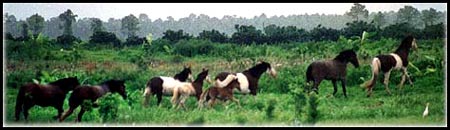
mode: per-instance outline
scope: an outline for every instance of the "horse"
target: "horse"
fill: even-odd
[[[24,117],[27,122],[29,116],[28,110],[32,107],[36,105],[43,107],[47,107],[51,106],[57,109],[58,111],[57,115],[54,118],[56,119],[60,117],[63,110],[64,99],[66,98],[66,94],[71,91],[75,88],[80,84],[77,77],[68,77],[70,78],[65,78],[46,84],[28,83],[20,87],[16,102],[15,111],[15,121],[19,121],[21,111],[23,110]]]
[[[256,96],[258,87],[258,83],[259,79],[263,73],[267,71],[273,78],[276,78],[277,74],[276,70],[268,63],[263,61],[261,61],[256,65],[240,73],[236,73],[222,72],[218,74],[215,78],[215,82],[213,87],[217,87],[222,88],[227,86],[231,83],[238,83],[239,86],[237,88],[239,92],[245,94],[245,95],[249,93],[253,95],[254,96]],[[235,75],[237,78],[237,82],[231,82],[235,80],[226,80],[231,75]]]
[[[226,81],[231,80],[229,85],[228,85],[224,87],[217,87],[213,86],[209,88],[204,92],[201,94],[200,99],[198,102],[198,107],[201,108],[202,108],[205,102],[208,102],[208,106],[211,107],[215,103],[216,99],[217,99],[224,101],[231,100],[235,102],[240,106],[240,102],[233,96],[233,90],[239,88],[240,86],[238,82],[237,77],[236,75],[231,74],[227,76],[227,78],[223,81]]]
[[[373,59],[371,64],[372,70],[372,75],[371,79],[363,84],[364,86],[367,90],[367,97],[370,97],[372,94],[372,90],[376,83],[376,80],[380,70],[384,73],[384,79],[383,83],[385,87],[386,92],[390,95],[391,95],[391,93],[388,86],[390,74],[392,70],[402,70],[403,74],[402,73],[402,78],[400,84],[397,86],[399,86],[401,90],[405,81],[405,77],[406,79],[407,77],[409,82],[412,86],[413,84],[407,72],[408,60],[408,56],[411,48],[415,50],[417,50],[418,46],[417,47],[416,39],[412,36],[407,36],[407,37],[403,39],[399,47],[397,48],[395,52],[391,53],[388,55],[382,54],[384,55],[379,55],[374,58]]]
[[[315,61],[312,63],[307,67],[306,76],[306,82],[309,84],[312,80],[313,82],[313,87],[312,87],[316,94],[318,94],[318,87],[320,84],[322,80],[331,80],[334,88],[333,95],[335,95],[337,91],[337,81],[341,81],[342,85],[342,90],[345,97],[347,97],[346,90],[346,77],[347,65],[349,62],[354,65],[353,66],[357,68],[359,67],[359,63],[357,58],[357,54],[353,50],[349,49],[351,50],[345,50],[339,53],[334,59],[330,60],[319,61]]]
[[[174,107],[178,105],[183,107],[184,108],[185,108],[184,104],[188,97],[190,96],[194,96],[197,98],[197,102],[199,100],[202,93],[203,83],[203,82],[206,78],[207,81],[209,81],[208,69],[204,68],[203,68],[201,73],[198,74],[196,80],[192,82],[180,82],[178,86],[179,87],[174,88],[173,92],[173,96],[171,100],[171,103],[172,101]]]
[[[81,109],[76,120],[77,122],[81,122],[82,117],[86,110],[85,106],[82,105],[83,101],[87,100],[92,102],[94,107],[98,107],[98,104],[95,103],[96,100],[101,97],[108,93],[119,93],[125,101],[127,98],[125,87],[125,81],[123,80],[116,80],[112,79],[114,80],[108,80],[104,82],[99,85],[86,85],[75,88],[72,93],[69,99],[69,105],[70,107],[59,120],[60,122],[64,121],[67,117],[73,113],[74,109],[76,109],[79,105],[80,107],[81,104]]]
[[[157,97],[157,105],[159,106],[162,99],[163,94],[165,95],[172,96],[173,92],[173,90],[178,83],[181,82],[185,82],[188,78],[192,81],[194,81],[192,76],[192,72],[190,66],[188,67],[184,66],[184,69],[173,77],[160,76],[151,78],[147,83],[145,89],[143,96],[145,97],[144,102],[143,100],[143,105],[146,106],[152,95],[156,95]]]

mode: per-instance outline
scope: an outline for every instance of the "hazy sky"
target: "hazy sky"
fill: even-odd
[[[70,8],[78,17],[76,18],[93,17],[99,18],[105,21],[110,18],[122,18],[127,15],[132,14],[137,17],[142,13],[147,14],[152,21],[160,18],[164,20],[169,16],[171,16],[176,20],[183,17],[187,17],[192,13],[197,15],[204,14],[213,17],[221,18],[225,15],[250,18],[261,15],[263,13],[265,13],[267,17],[284,15],[285,16],[296,14],[312,14],[317,13],[322,14],[343,14],[348,11],[349,11],[353,3],[178,3],[174,4],[170,3],[69,3],[65,4],[47,3],[3,3],[3,12],[15,15],[17,19],[24,19],[36,13],[38,13],[46,19],[57,16]],[[388,11],[396,11],[406,5],[410,5],[420,10],[434,8],[439,11],[447,11],[447,3],[360,3],[366,6],[366,8],[369,12]]]

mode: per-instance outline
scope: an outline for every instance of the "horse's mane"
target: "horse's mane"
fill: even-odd
[[[190,71],[190,68],[184,68],[182,72],[181,70],[181,72],[176,74],[174,77],[174,79],[178,79],[183,82],[187,80],[186,79],[188,78],[188,75],[184,75],[190,73],[187,71]]]
[[[119,85],[122,81],[123,83],[123,80],[119,80],[111,79],[112,80],[108,80],[101,83],[100,85],[108,85],[106,86]]]
[[[263,63],[258,64],[253,67],[249,69],[244,71],[245,72],[250,72],[251,75],[258,77],[263,73],[264,73],[266,69],[270,67],[270,64],[266,62],[261,62]]]
[[[354,51],[350,49],[351,50],[346,50],[339,53],[339,55],[337,55],[334,59],[339,61],[344,62],[347,60],[347,56],[350,54],[355,53]]]
[[[203,71],[197,75],[197,77],[194,82],[200,82],[206,78],[207,77],[203,75],[207,75],[208,71],[208,70],[205,71]]]
[[[70,77],[71,78],[66,78],[60,79],[56,81],[50,82],[49,85],[58,86],[63,86],[67,84],[67,83],[71,83],[67,81],[74,80],[78,80],[76,78]]]
[[[414,39],[414,37],[410,35],[411,36],[408,36],[404,39],[403,40],[400,45],[395,52],[396,53],[398,54],[399,53],[403,51],[409,50],[411,48],[412,44],[411,44]]]

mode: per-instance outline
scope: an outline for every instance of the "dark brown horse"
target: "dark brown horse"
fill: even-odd
[[[233,95],[233,90],[239,88],[240,85],[239,84],[236,76],[232,74],[229,74],[225,80],[231,80],[229,84],[230,85],[228,85],[224,87],[216,87],[214,86],[209,88],[204,92],[202,94],[198,103],[198,107],[201,108],[202,108],[205,102],[208,102],[208,106],[211,107],[215,104],[216,99],[218,99],[225,102],[226,101],[231,100],[235,102],[240,106],[239,100],[236,99]]]
[[[116,93],[120,94],[125,100],[127,97],[124,83],[126,82],[122,80],[108,80],[99,85],[91,86],[82,86],[75,88],[69,99],[69,104],[70,108],[68,109],[60,119],[60,121],[64,121],[67,117],[73,113],[74,109],[75,109],[82,104],[84,100],[89,100],[93,103],[95,107],[99,105],[94,103],[97,99],[110,92],[112,93]],[[86,108],[82,105],[76,121],[81,121],[82,117],[82,116],[86,110]]]
[[[180,82],[180,84],[174,89],[173,94],[171,101],[172,102],[174,107],[178,105],[184,108],[185,108],[184,104],[188,97],[190,96],[194,96],[197,98],[197,102],[199,100],[201,95],[203,91],[203,81],[206,80],[204,79],[209,80],[208,70],[209,69],[203,68],[201,73],[198,74],[196,79],[192,83],[190,82]]]
[[[185,66],[184,69],[173,77],[160,76],[151,78],[147,83],[145,88],[144,95],[145,98],[142,105],[147,106],[148,103],[150,99],[150,97],[156,95],[157,97],[157,105],[159,105],[162,99],[163,94],[168,96],[172,96],[173,92],[173,90],[178,83],[181,82],[185,82],[188,78],[192,81],[193,81],[191,68]]]
[[[342,90],[345,97],[347,97],[346,90],[346,77],[347,65],[349,62],[353,64],[356,68],[359,67],[359,64],[356,53],[352,50],[347,50],[340,52],[338,56],[331,60],[321,61],[316,61],[310,64],[307,69],[306,76],[306,82],[308,83],[312,81],[313,81],[313,89],[318,95],[318,87],[320,84],[322,80],[331,80],[334,88],[333,95],[335,95],[337,91],[337,86],[336,82],[341,80],[342,86]]]
[[[215,85],[212,87],[219,87],[221,88],[225,87],[231,83],[238,83],[238,87],[237,88],[241,93],[246,94],[250,93],[251,94],[255,96],[256,96],[258,87],[258,83],[259,79],[263,73],[267,71],[271,76],[275,78],[277,74],[276,75],[276,71],[269,63],[265,62],[260,62],[260,63],[251,68],[246,70],[241,73],[236,73],[222,72],[218,74],[215,78]],[[237,78],[237,82],[230,82],[234,80],[226,80],[229,75],[235,75]]]
[[[45,85],[41,84],[32,83],[28,83],[19,88],[19,92],[17,96],[15,111],[15,119],[17,122],[20,118],[20,114],[23,109],[25,120],[27,120],[29,115],[28,110],[35,105],[38,105],[42,107],[46,107],[51,106],[57,109],[58,111],[57,115],[54,118],[58,119],[63,111],[63,106],[65,98],[67,93],[77,87],[80,83],[76,77],[72,77],[68,78],[63,78]]]
[[[379,55],[375,57],[372,61],[371,68],[372,66],[372,78],[364,84],[365,88],[366,88],[368,93],[367,96],[369,97],[371,96],[373,87],[375,86],[377,77],[380,71],[380,68],[384,75],[384,82],[385,89],[388,94],[392,94],[391,93],[388,86],[390,74],[392,70],[399,70],[401,69],[403,73],[401,81],[398,87],[402,88],[404,83],[407,77],[410,84],[413,85],[413,84],[407,72],[408,60],[408,56],[411,48],[415,49],[416,51],[417,47],[416,39],[412,36],[408,36],[402,41],[400,45],[394,53],[390,53],[389,55]]]

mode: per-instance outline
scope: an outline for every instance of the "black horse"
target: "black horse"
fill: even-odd
[[[92,106],[96,107],[99,106],[93,102],[107,93],[111,92],[112,93],[119,93],[125,100],[127,97],[124,83],[126,82],[122,80],[109,80],[104,82],[99,85],[91,86],[82,86],[75,88],[69,99],[69,104],[70,108],[64,114],[60,119],[61,122],[65,120],[69,115],[73,113],[74,109],[75,109],[82,104],[84,100],[90,100],[90,101],[95,104]],[[86,110],[85,106],[82,105],[76,121],[81,121],[82,117],[82,116]]]
[[[63,78],[45,85],[44,84],[28,83],[20,87],[19,92],[17,96],[15,111],[15,119],[17,122],[20,118],[20,114],[23,109],[25,120],[27,120],[29,113],[28,114],[29,109],[35,105],[38,105],[44,107],[52,106],[58,110],[57,114],[54,118],[56,119],[60,117],[63,111],[63,107],[64,101],[67,93],[77,87],[80,83],[76,77],[71,77],[67,78]]]
[[[413,85],[413,84],[407,72],[408,60],[408,56],[411,48],[417,50],[417,45],[416,40],[413,36],[409,36],[404,39],[403,40],[400,45],[394,53],[390,53],[389,55],[379,55],[375,57],[372,61],[371,68],[372,66],[372,78],[364,84],[364,85],[368,92],[367,97],[371,97],[373,87],[375,86],[376,80],[380,70],[385,73],[384,74],[384,82],[385,89],[388,94],[392,94],[391,93],[388,86],[389,82],[390,72],[393,70],[399,70],[401,69],[403,73],[401,81],[399,85],[401,89],[407,77],[410,84]]]
[[[339,80],[342,84],[342,88],[344,96],[347,97],[345,85],[346,85],[346,71],[347,65],[350,61],[355,67],[359,67],[359,63],[357,58],[357,54],[352,50],[346,50],[341,52],[340,52],[338,56],[331,60],[321,61],[316,61],[310,64],[307,69],[306,76],[306,82],[308,83],[312,81],[313,81],[313,89],[318,95],[318,87],[323,79],[330,80],[332,81],[334,89],[333,94],[334,95],[335,95],[337,91],[337,87],[336,82]]]
[[[185,82],[188,78],[192,81],[194,81],[192,76],[192,72],[190,67],[185,66],[184,69],[173,77],[160,76],[151,78],[147,83],[145,88],[144,95],[145,98],[142,105],[147,106],[148,103],[150,99],[150,97],[156,94],[157,98],[157,105],[161,104],[163,94],[170,96],[172,96],[173,92],[174,89],[179,82]]]

